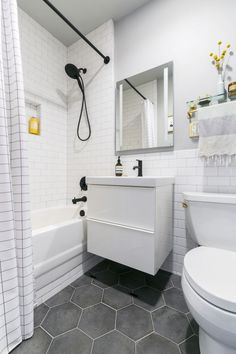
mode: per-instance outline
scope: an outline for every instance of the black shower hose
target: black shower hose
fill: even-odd
[[[84,83],[82,77],[79,75],[77,79],[77,81],[82,93],[82,100],[80,113],[77,128],[77,136],[79,140],[84,141],[88,141],[91,136],[91,127],[88,112],[86,100],[85,89]],[[87,121],[88,127],[88,135],[86,138],[82,138],[80,135],[80,127],[84,109],[85,109],[85,116]]]

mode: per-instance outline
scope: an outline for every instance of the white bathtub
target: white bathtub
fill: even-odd
[[[54,288],[59,283],[61,288],[67,285],[65,282],[65,274],[71,274],[72,269],[78,270],[74,274],[74,278],[82,273],[82,267],[92,255],[86,252],[86,220],[80,218],[78,206],[68,206],[66,207],[59,207],[37,210],[32,212],[33,245],[34,265],[35,287],[36,293],[44,296],[43,300],[53,293]],[[61,282],[56,281],[61,278]],[[54,286],[52,284],[54,281]]]

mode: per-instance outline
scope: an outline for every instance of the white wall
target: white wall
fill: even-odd
[[[117,23],[115,27],[116,69],[116,81],[170,61],[174,60],[174,109],[175,131],[175,149],[193,148],[197,146],[188,136],[188,122],[186,114],[186,101],[207,93],[214,94],[216,90],[217,74],[210,61],[209,52],[217,49],[217,42],[220,38],[224,43],[230,42],[236,52],[235,32],[235,24],[236,2],[232,0],[200,0],[196,1],[182,0],[154,0]],[[236,56],[235,54],[231,63],[234,70],[231,74],[231,81],[235,80]]]
[[[41,134],[37,136],[29,134],[30,185],[31,199],[31,204],[33,209],[53,206],[66,203],[66,142],[67,120],[67,107],[66,102],[67,84],[64,66],[67,60],[67,48],[24,12],[19,8],[19,22],[21,45],[23,68],[26,103],[26,113],[27,119],[32,115],[39,114],[41,119]]]

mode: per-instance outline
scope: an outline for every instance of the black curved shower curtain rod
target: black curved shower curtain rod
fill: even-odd
[[[104,59],[104,63],[107,64],[110,62],[110,57],[108,56],[103,55],[103,53],[90,41],[66,18],[50,1],[46,0],[41,0],[45,3],[68,25],[72,29],[91,47],[94,50]]]

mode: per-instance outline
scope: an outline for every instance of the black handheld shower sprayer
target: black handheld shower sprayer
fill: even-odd
[[[90,139],[91,133],[91,127],[88,113],[86,100],[85,89],[83,78],[82,79],[81,73],[85,74],[88,70],[85,68],[78,68],[73,64],[69,64],[71,63],[65,65],[65,70],[67,75],[71,78],[77,80],[77,82],[82,94],[82,100],[80,112],[77,127],[77,133],[78,139],[82,141],[86,141]],[[84,109],[85,111],[85,116],[87,121],[88,127],[88,135],[86,138],[82,138],[80,134],[80,127],[83,114]]]

